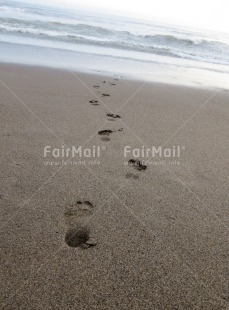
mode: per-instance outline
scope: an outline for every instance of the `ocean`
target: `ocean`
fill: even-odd
[[[63,8],[16,1],[3,1],[0,5],[0,61],[9,62],[51,66],[106,73],[117,73],[139,78],[158,81],[170,81],[178,83],[195,83],[201,85],[228,88],[229,38],[228,34],[208,32],[203,30],[189,29],[150,21],[139,20],[127,17],[120,17],[99,13],[67,8]]]

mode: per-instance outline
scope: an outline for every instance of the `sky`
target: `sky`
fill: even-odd
[[[104,0],[40,0],[39,3],[59,4],[69,8],[73,7],[80,8],[103,11],[108,13],[125,15],[140,18],[144,18],[190,27],[207,29],[229,33],[229,20],[228,16],[229,8],[229,0],[116,0],[112,1]],[[32,2],[33,0],[28,1]]]

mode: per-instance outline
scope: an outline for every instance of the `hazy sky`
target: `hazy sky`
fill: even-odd
[[[115,0],[111,1],[105,0],[40,0],[39,3],[44,2],[46,3],[61,4],[67,7],[81,7],[106,11],[110,13],[116,13],[138,17],[146,17],[165,22],[200,28],[205,28],[218,31],[218,30],[229,33],[229,0],[154,0]]]

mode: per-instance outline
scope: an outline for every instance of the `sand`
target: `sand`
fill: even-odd
[[[228,163],[229,104],[227,91],[223,90],[176,86],[112,77],[36,67],[0,64],[1,117],[1,185],[0,189],[1,217],[1,309],[17,310],[28,309],[89,309],[144,309],[156,310],[185,309],[219,310],[226,309],[229,301],[228,244]],[[44,147],[57,148],[81,145],[85,148],[101,147],[101,156],[90,162],[76,159],[77,165],[70,159],[66,165],[57,165],[61,160],[52,157],[44,158]],[[131,154],[124,158],[123,147],[141,148],[163,145],[167,147],[181,146],[181,158],[156,158],[145,163],[147,169],[138,169],[145,159],[141,156],[139,166],[127,161],[135,159]],[[72,229],[82,229],[73,242],[66,242],[66,234]]]

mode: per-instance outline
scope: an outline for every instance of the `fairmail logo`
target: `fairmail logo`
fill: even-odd
[[[103,150],[104,152],[105,148],[104,146],[93,146],[89,148],[85,148],[82,146],[75,146],[67,147],[63,146],[60,148],[53,148],[50,146],[46,146],[45,145],[43,154],[44,158],[51,157],[60,159],[61,158],[98,158],[102,155],[101,154]]]
[[[185,150],[185,146],[181,146],[177,145],[179,146],[166,147],[162,146],[153,146],[149,148],[147,148],[143,146],[140,148],[133,148],[130,146],[125,146],[124,149],[124,157],[129,157],[131,156],[135,158],[139,158],[140,157],[145,159],[158,157],[159,158],[179,158],[182,156],[182,152]]]

